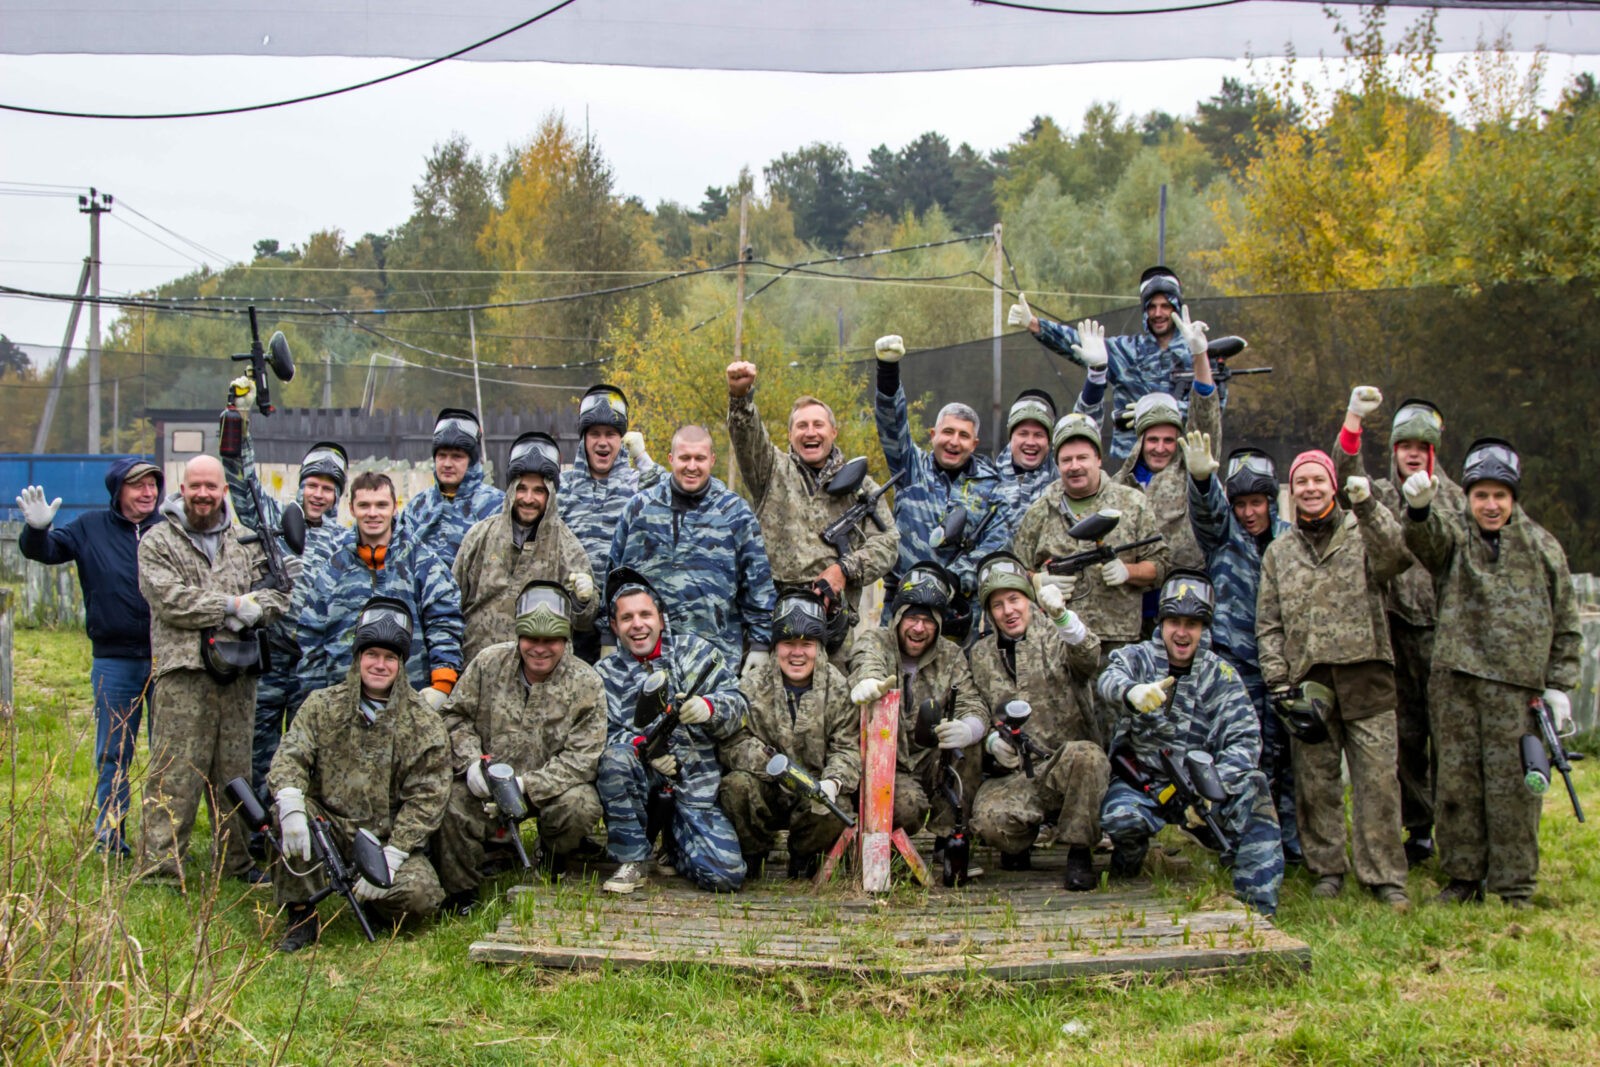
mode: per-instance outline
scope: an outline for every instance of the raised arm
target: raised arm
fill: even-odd
[[[758,506],[767,494],[775,464],[782,458],[760,418],[753,394],[758,371],[753,363],[742,361],[730,364],[726,371],[729,398],[727,422],[732,446],[739,471],[749,488],[752,501]]]

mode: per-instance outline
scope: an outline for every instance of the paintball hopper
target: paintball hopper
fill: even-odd
[[[236,362],[249,362],[249,373],[256,387],[257,410],[264,415],[272,415],[276,409],[270,400],[270,380],[267,372],[270,367],[272,376],[285,383],[293,380],[295,368],[287,340],[281,331],[274,332],[265,348],[260,341],[256,307],[252,304],[248,310],[252,339],[250,352],[232,354],[231,359]]]
[[[1105,509],[1086,517],[1073,524],[1068,531],[1068,536],[1079,541],[1103,542],[1120,522],[1121,512],[1114,509]]]
[[[864,457],[857,457],[843,464],[824,487],[828,496],[839,497],[852,495],[862,484],[868,471],[868,460]]]
[[[1273,702],[1273,708],[1293,736],[1305,743],[1314,744],[1326,741],[1329,736],[1326,725],[1326,719],[1334,704],[1334,693],[1327,687],[1315,682],[1303,682],[1286,698]]]
[[[518,786],[514,769],[508,764],[497,762],[489,764],[485,771],[485,777],[492,800],[503,817],[513,820],[519,820],[526,817],[528,810],[521,788]]]
[[[648,675],[642,685],[636,699],[634,723],[636,729],[643,729],[653,723],[671,705],[672,697],[670,690],[670,675],[668,671],[658,670]]]
[[[1004,702],[996,711],[996,719],[1009,730],[1013,730],[1025,728],[1032,713],[1031,704],[1025,700],[1019,699],[1014,699]]]
[[[947,515],[939,531],[934,534],[932,547],[937,548],[945,545],[960,544],[970,516],[964,505],[957,505]]]
[[[246,779],[242,777],[236,777],[225,784],[225,792],[231,801],[238,807],[243,818],[253,831],[258,831],[271,836],[271,822],[260,800]]]
[[[307,530],[304,513],[299,502],[291,502],[283,506],[279,532],[292,552],[297,556],[304,554]]]
[[[1207,340],[1206,355],[1213,360],[1224,360],[1237,355],[1248,347],[1248,342],[1241,337],[1230,335]]]
[[[357,830],[352,840],[353,859],[358,872],[370,884],[381,889],[392,888],[392,882],[382,844],[378,840],[368,829],[362,828]]]
[[[936,748],[938,741],[935,729],[943,717],[937,704],[931,698],[923,701],[918,710],[912,733],[913,739],[919,747],[927,749]]]
[[[1185,753],[1185,763],[1197,792],[1207,800],[1215,804],[1224,802],[1227,798],[1227,793],[1223,787],[1212,755],[1202,750],[1192,749]]]

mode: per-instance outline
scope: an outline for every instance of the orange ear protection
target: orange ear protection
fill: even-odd
[[[386,557],[387,545],[373,546],[361,545],[357,544],[356,549],[357,556],[373,570],[382,569]]]

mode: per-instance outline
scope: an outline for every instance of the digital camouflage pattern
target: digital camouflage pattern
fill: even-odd
[[[1048,453],[1040,466],[1030,471],[1019,470],[1014,464],[1011,447],[1008,443],[997,458],[996,465],[1001,477],[1009,487],[1007,511],[1007,541],[1012,540],[1027,508],[1058,478],[1058,471]]]
[[[426,854],[413,851],[394,873],[391,888],[380,898],[362,904],[371,921],[372,912],[393,923],[410,916],[422,918],[433,915],[442,903],[444,895],[438,872]],[[274,858],[271,874],[275,905],[280,908],[288,904],[307,902],[325,887],[326,879],[320,863],[297,875],[280,855]],[[353,841],[340,820],[334,819],[323,805],[308,798],[306,802],[307,818],[330,818],[329,829],[334,847],[339,849],[348,865],[352,861]],[[297,854],[292,860],[296,868],[306,867]]]
[[[1141,453],[1138,444],[1113,479],[1117,484],[1142,490],[1155,516],[1157,529],[1166,540],[1171,567],[1199,569],[1205,566],[1205,557],[1197,542],[1189,517],[1189,478],[1181,444],[1167,467],[1153,475],[1147,484],[1141,487],[1135,474]],[[1203,395],[1196,393],[1191,396],[1183,432],[1197,431],[1210,435],[1213,456],[1222,456],[1222,429],[1218,391]],[[1112,536],[1116,539],[1121,533],[1120,525]]]
[[[1010,699],[1025,699],[1033,708],[1027,732],[1034,742],[1050,752],[1065,744],[1078,741],[1100,742],[1092,709],[1081,706],[1082,686],[1092,680],[1098,669],[1102,643],[1092,630],[1076,645],[1069,644],[1060,630],[1035,606],[1022,640],[1005,642],[1009,650],[1003,654],[1001,634],[992,630],[969,650],[970,669],[982,703],[988,710],[985,721],[992,721],[994,709]]]
[[[559,491],[556,495],[557,513],[583,547],[589,560],[591,573],[602,596],[606,583],[609,553],[614,534],[628,501],[642,489],[654,485],[665,477],[665,468],[653,463],[644,470],[637,469],[621,456],[605,478],[598,477],[591,473],[581,440],[571,468],[562,472]],[[602,611],[595,621],[595,630],[608,641],[610,632]]]
[[[476,523],[492,516],[502,508],[506,493],[487,482],[483,465],[479,462],[471,464],[454,494],[447,498],[437,484],[405,502],[397,517],[396,539],[406,538],[426,545],[444,560],[446,567],[452,566],[467,531]]]
[[[502,512],[473,526],[463,540],[451,572],[459,588],[465,634],[462,658],[470,664],[484,648],[514,639],[515,601],[529,581],[540,579],[565,585],[568,575],[581,574],[594,577],[584,548],[550,506],[529,538],[519,550],[514,543],[513,498],[507,497]],[[574,602],[574,630],[591,630],[604,586],[597,579],[594,594],[588,602]]]

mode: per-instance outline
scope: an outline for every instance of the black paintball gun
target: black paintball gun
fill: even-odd
[[[1244,368],[1232,368],[1226,361],[1249,347],[1245,339],[1235,336],[1224,336],[1209,340],[1206,353],[1212,364],[1212,375],[1216,384],[1224,384],[1237,376],[1272,373],[1273,368],[1268,366]],[[1174,382],[1192,383],[1194,379],[1193,371],[1175,372],[1172,376]]]
[[[521,867],[525,870],[533,868],[521,838],[520,823],[529,815],[529,809],[513,768],[504,762],[494,762],[492,756],[484,755],[480,757],[491,801],[495,807],[495,817],[502,832],[515,852]]]
[[[1092,566],[1108,563],[1123,553],[1161,542],[1161,534],[1116,546],[1108,545],[1105,540],[1120,522],[1121,513],[1114,509],[1103,509],[1076,522],[1068,529],[1068,536],[1074,540],[1094,542],[1095,547],[1071,554],[1060,559],[1047,560],[1044,566],[1048,573],[1059,576],[1079,575]]]
[[[1199,817],[1214,839],[1216,849],[1229,852],[1231,839],[1217,820],[1215,807],[1227,801],[1228,795],[1221,782],[1212,755],[1201,750],[1191,748],[1180,763],[1169,748],[1163,748],[1160,753],[1162,770],[1174,789],[1168,803],[1183,813],[1192,812]]]
[[[1032,713],[1031,704],[1018,698],[1003,703],[996,709],[993,721],[993,728],[1020,756],[1022,770],[1027,778],[1032,779],[1035,775],[1034,758],[1047,759],[1050,754],[1034,742],[1024,731]]]
[[[940,529],[933,537],[933,547],[943,558],[946,563],[961,556],[971,553],[982,540],[1000,512],[1000,502],[994,501],[975,526],[971,522],[970,511],[963,505],[955,505],[947,515]]]
[[[957,749],[939,749],[935,787],[952,809],[955,827],[943,844],[942,883],[947,888],[967,884],[970,864],[970,840],[964,804],[963,788],[957,765],[963,757],[963,750]],[[921,748],[937,748],[939,743],[936,731],[937,724],[954,718],[957,687],[952,685],[941,710],[932,699],[925,700],[919,708],[913,731],[913,739]]]
[[[353,892],[357,878],[363,878],[376,888],[387,889],[393,886],[382,844],[365,827],[357,831],[351,844],[355,870],[354,877],[333,839],[329,822],[320,816],[311,817],[307,815],[313,851],[325,874],[326,885],[305,903],[314,906],[337,892],[348,903],[367,941],[374,942],[376,937],[360,901]],[[280,855],[284,855],[282,845],[272,830],[272,823],[263,805],[245,779],[240,777],[228,781],[224,789],[251,828],[262,833]]]
[[[822,804],[836,817],[849,826],[856,826],[856,819],[854,815],[840,806],[824,792],[818,781],[783,753],[779,752],[772,755],[766,766],[766,774],[797,794]]]
[[[854,503],[825,527],[821,533],[821,539],[835,550],[841,561],[851,553],[851,535],[859,530],[864,533],[866,521],[871,521],[880,532],[886,529],[877,514],[876,509],[881,498],[905,476],[905,470],[898,473],[874,491],[869,492],[863,487],[868,465],[865,457],[857,457],[844,464],[827,483],[824,491],[832,498],[854,497]]]
[[[1542,796],[1550,787],[1552,766],[1561,774],[1578,822],[1585,822],[1585,816],[1577,793],[1572,782],[1570,761],[1583,759],[1582,753],[1568,753],[1555,727],[1554,716],[1546,701],[1535,696],[1529,703],[1539,728],[1539,735],[1526,734],[1521,737],[1521,751],[1525,783],[1533,794]]]
[[[717,661],[713,659],[707,662],[685,692],[672,694],[670,671],[658,670],[647,676],[636,699],[634,726],[640,732],[630,741],[637,756],[645,766],[670,752],[671,739],[680,722],[678,710],[683,702],[697,693],[706,682]],[[652,841],[668,827],[675,805],[675,793],[672,781],[664,776],[661,784],[650,791],[646,801],[646,837]]]

